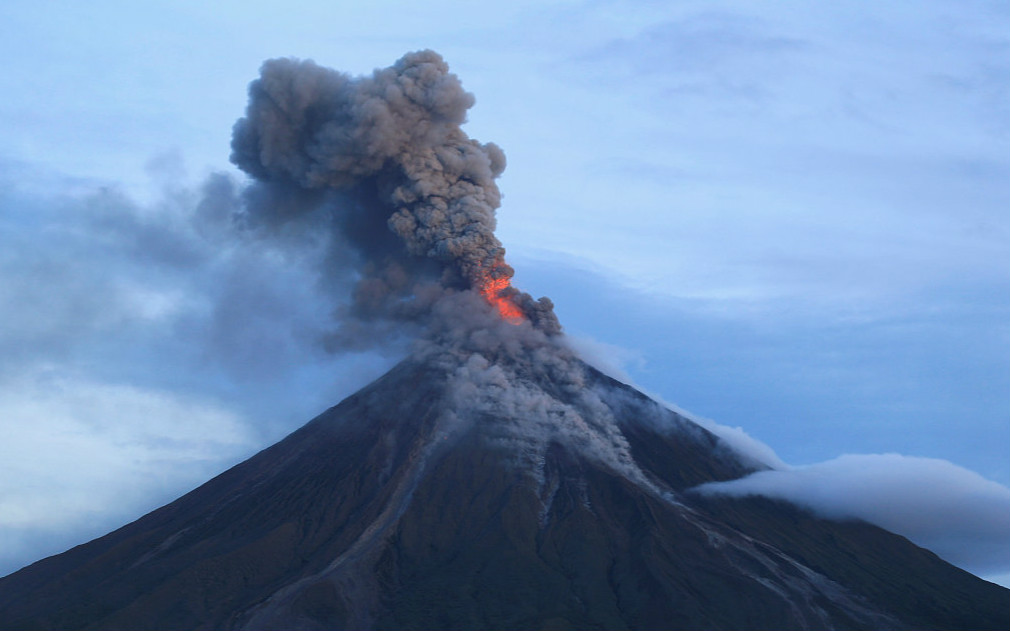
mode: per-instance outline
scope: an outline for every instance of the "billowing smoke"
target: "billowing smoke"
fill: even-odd
[[[254,227],[277,229],[309,220],[331,232],[334,270],[352,261],[356,276],[351,301],[331,342],[338,348],[383,332],[383,325],[408,323],[426,325],[435,304],[459,292],[476,292],[506,320],[525,321],[551,335],[561,331],[549,299],[535,300],[508,284],[514,272],[505,262],[505,250],[494,233],[501,196],[494,179],[505,169],[505,157],[498,145],[475,142],[460,129],[474,100],[438,54],[428,50],[407,54],[391,67],[374,71],[370,76],[354,77],[302,60],[274,59],[263,64],[260,77],[250,85],[247,113],[234,127],[231,160],[256,181],[242,193],[243,220]]]
[[[608,405],[587,385],[584,365],[559,339],[560,330],[549,299],[535,300],[509,286],[513,271],[505,262],[505,251],[494,232],[501,196],[495,181],[506,165],[501,148],[471,139],[460,129],[474,100],[436,52],[423,51],[406,55],[392,66],[357,79],[303,60],[277,59],[264,63],[260,78],[251,84],[248,110],[234,127],[232,161],[256,180],[243,194],[242,209],[249,224],[278,234],[304,222],[333,231],[330,277],[338,277],[350,264],[356,275],[351,303],[332,342],[338,347],[412,324],[422,327],[414,355],[445,364],[453,379],[455,423],[483,422],[485,433],[509,447],[525,470],[536,472],[551,441],[564,441],[651,489],[652,485],[638,469]]]

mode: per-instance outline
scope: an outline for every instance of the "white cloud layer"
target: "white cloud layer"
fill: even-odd
[[[822,463],[760,472],[739,480],[704,485],[698,488],[701,492],[738,496],[757,495],[786,500],[809,508],[823,516],[836,519],[861,519],[902,535],[953,563],[979,575],[993,577],[1010,572],[1010,489],[945,460],[892,454],[844,455]]]
[[[741,427],[728,426],[688,412],[650,392],[652,397],[670,409],[700,425],[720,438],[738,454],[771,468],[737,480],[702,485],[696,489],[704,493],[736,496],[759,495],[788,501],[810,509],[829,519],[857,519],[869,522],[906,537],[952,563],[999,584],[1010,586],[1010,489],[946,460],[895,454],[847,454],[824,462],[803,466],[792,466],[783,461],[770,446],[750,435]],[[627,368],[630,362],[644,363],[642,356],[617,346],[585,338],[569,336],[568,343],[589,363],[620,380],[634,384]]]

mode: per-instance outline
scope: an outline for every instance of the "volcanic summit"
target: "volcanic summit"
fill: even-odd
[[[1007,590],[972,576],[898,536],[864,523],[823,521],[793,506],[762,499],[710,498],[690,491],[700,483],[737,478],[759,468],[706,430],[556,348],[532,348],[522,344],[469,350],[429,347],[281,441],[174,502],[106,536],[0,579],[0,629],[339,629],[383,628],[815,629],[1001,628],[1008,621]]]
[[[493,179],[505,168],[502,150],[470,140],[459,129],[473,100],[437,54],[422,50],[364,78],[355,78],[290,58],[267,62],[250,88],[250,107],[235,127],[232,160],[255,179],[236,202],[236,224],[250,230],[326,217],[335,260],[353,263],[355,287],[332,342],[336,347],[405,330],[415,338],[408,356],[390,372],[275,444],[182,497],[118,530],[0,579],[0,629],[989,629],[1010,627],[1010,592],[959,569],[903,538],[861,521],[826,521],[783,501],[705,495],[694,490],[704,483],[736,479],[767,468],[711,432],[586,364],[568,348],[548,299],[535,300],[511,287],[503,248],[492,232],[499,195]]]

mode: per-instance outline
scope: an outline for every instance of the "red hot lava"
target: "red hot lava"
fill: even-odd
[[[519,323],[524,317],[522,312],[516,304],[511,300],[510,283],[509,277],[504,275],[498,277],[494,273],[497,267],[482,277],[479,291],[484,298],[495,307],[503,319],[514,324]]]

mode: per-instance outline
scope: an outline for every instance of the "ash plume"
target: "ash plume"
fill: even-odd
[[[414,338],[412,356],[442,366],[451,377],[454,396],[444,429],[481,423],[492,440],[518,454],[516,464],[536,477],[550,444],[561,441],[660,494],[637,468],[607,403],[589,388],[584,365],[561,341],[560,328],[548,298],[536,300],[510,286],[513,270],[505,263],[505,249],[494,233],[501,196],[495,181],[506,165],[503,151],[493,143],[480,144],[460,129],[474,100],[436,52],[422,51],[408,54],[390,67],[354,78],[305,60],[276,59],[265,62],[259,78],[250,84],[247,112],[234,126],[231,160],[255,180],[239,194],[217,191],[216,198],[230,198],[247,229],[295,244],[326,242],[322,281],[349,294],[349,304],[338,314],[339,328],[325,340],[334,351],[371,344],[408,333]],[[205,216],[221,216],[218,202],[206,208]]]
[[[451,375],[455,395],[450,424],[483,422],[479,418],[503,419],[486,431],[521,455],[516,462],[535,474],[551,442],[562,441],[651,488],[637,467],[606,403],[589,388],[583,363],[559,341],[560,328],[548,298],[537,300],[509,286],[513,271],[505,262],[505,249],[494,233],[501,195],[495,181],[505,167],[505,156],[497,144],[476,142],[460,129],[474,100],[435,51],[408,53],[392,66],[361,77],[352,77],[304,60],[276,59],[263,63],[260,77],[250,84],[247,114],[234,126],[231,160],[255,180],[241,195],[243,219],[251,228],[289,239],[328,237],[330,254],[323,279],[335,280],[353,269],[349,307],[340,314],[340,329],[326,340],[335,350],[387,338],[415,326],[414,356],[443,366]],[[537,384],[550,383],[556,391],[546,392]],[[572,405],[559,403],[558,397],[575,399]]]
[[[292,231],[291,225],[312,225],[330,232],[331,268],[323,273],[338,278],[350,262],[353,270],[351,301],[341,315],[341,327],[328,342],[336,348],[358,345],[371,338],[384,338],[403,324],[427,327],[438,303],[462,291],[483,295],[485,310],[495,306],[501,318],[527,321],[550,336],[561,332],[549,298],[536,300],[509,285],[514,270],[505,263],[505,249],[494,233],[501,196],[495,181],[505,168],[505,155],[496,144],[473,141],[461,128],[474,99],[437,53],[427,50],[407,54],[389,68],[375,70],[371,75],[355,77],[320,66],[309,60],[275,59],[263,63],[260,77],[250,84],[247,114],[234,126],[231,161],[255,180],[242,194],[243,221],[258,230]]]

